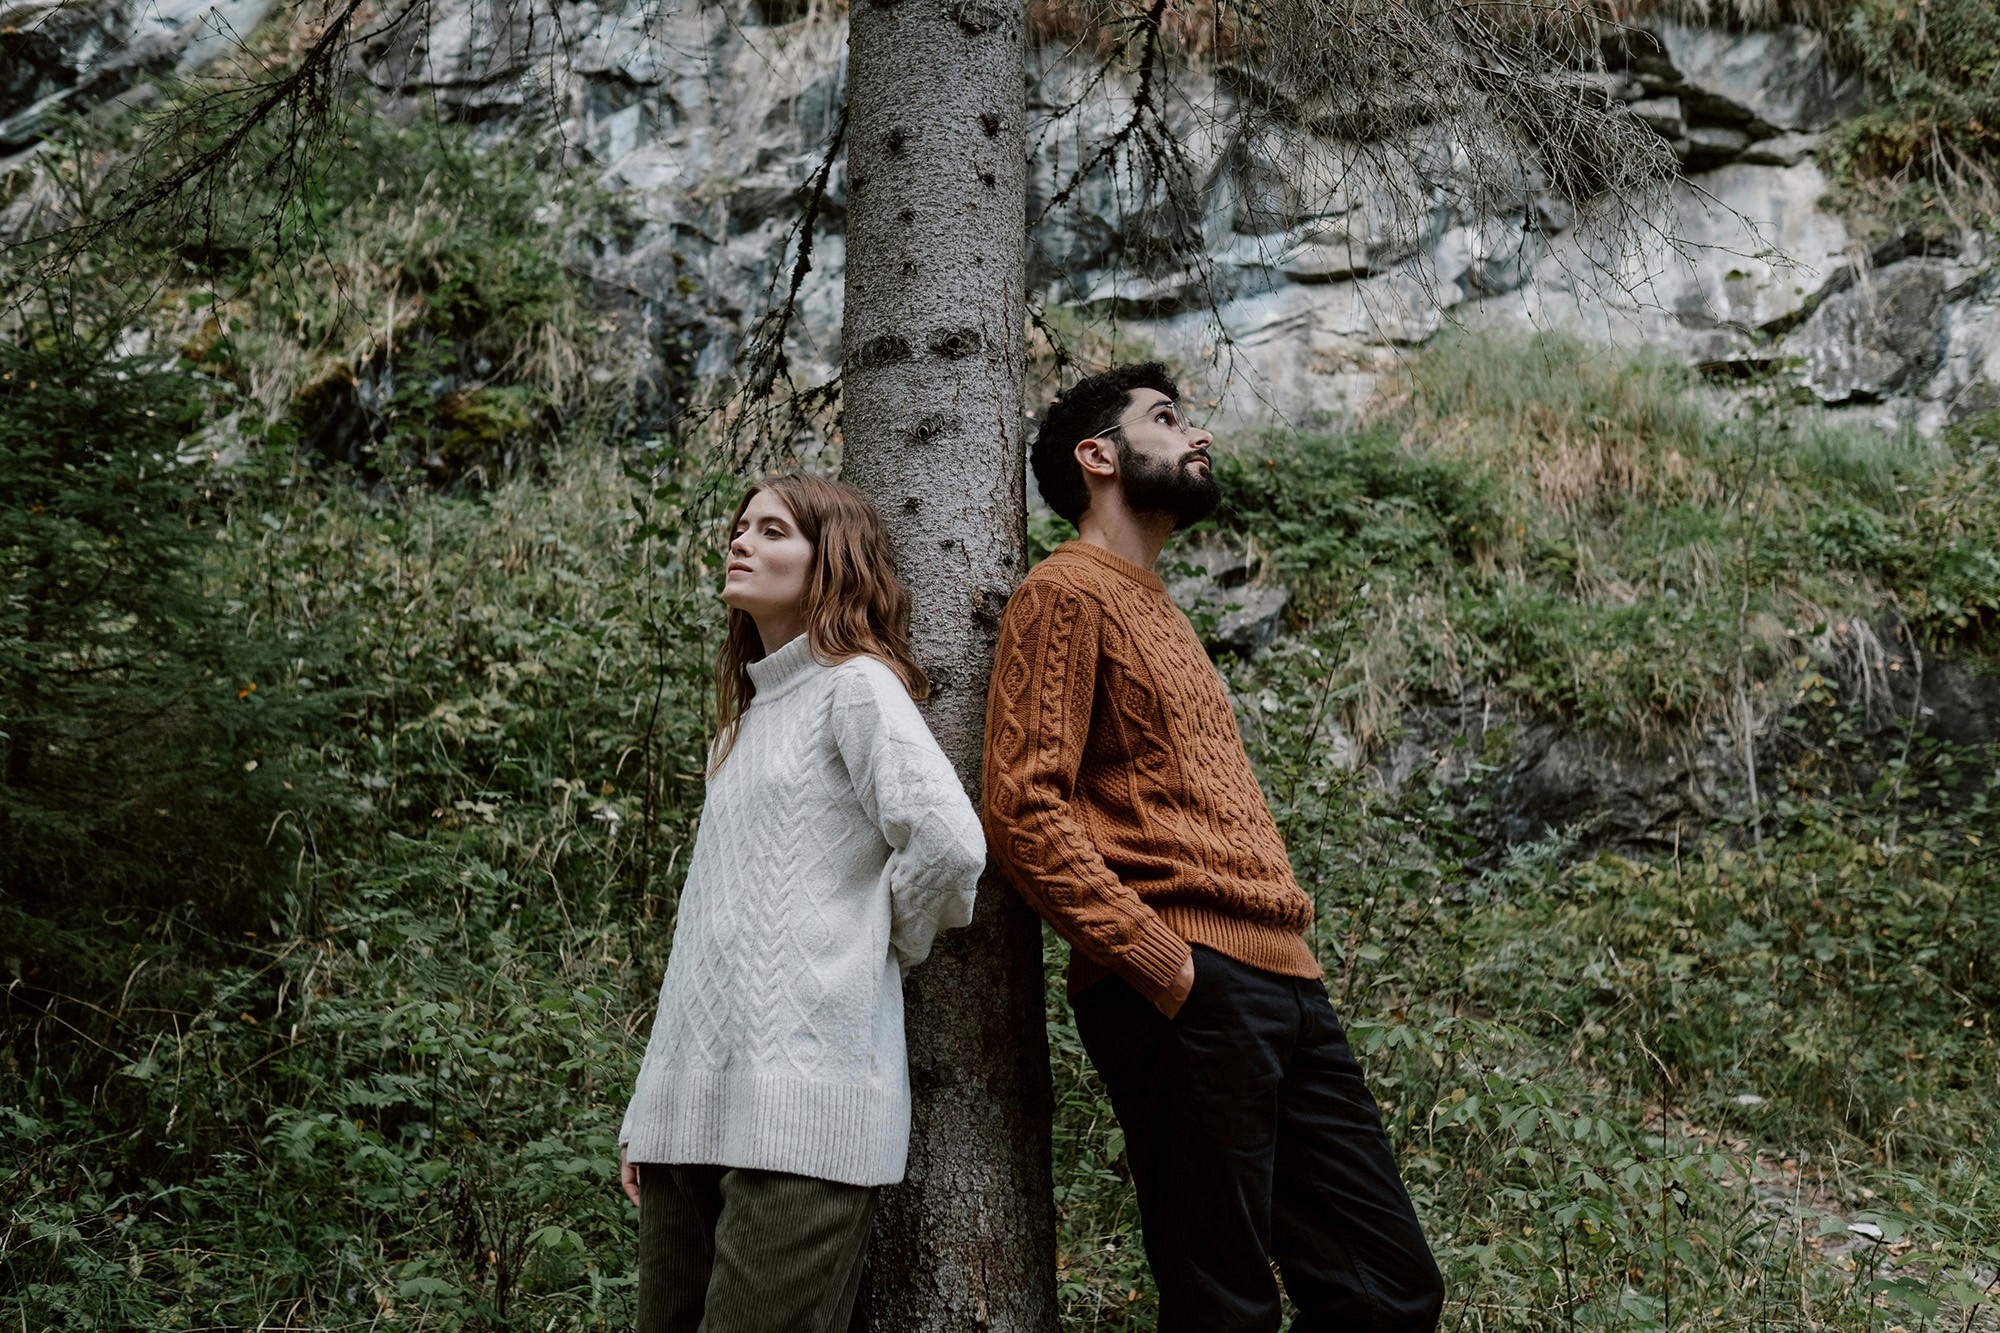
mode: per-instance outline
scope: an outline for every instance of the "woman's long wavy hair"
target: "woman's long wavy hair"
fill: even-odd
[[[909,596],[893,566],[886,529],[878,511],[864,493],[849,484],[801,474],[786,474],[756,483],[745,492],[729,522],[732,535],[750,501],[763,490],[773,493],[790,511],[814,552],[803,604],[810,648],[816,660],[829,665],[862,655],[876,656],[892,669],[915,700],[928,698],[931,684],[914,659],[909,640]],[[744,712],[756,692],[747,668],[767,652],[753,618],[731,607],[725,639],[715,667],[718,732],[708,772],[715,773],[733,748]]]

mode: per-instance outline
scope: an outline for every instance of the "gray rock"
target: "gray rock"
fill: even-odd
[[[1790,24],[1763,31],[1731,31],[1717,27],[1697,27],[1666,19],[1657,25],[1661,46],[1678,75],[1691,120],[1796,131],[1822,130],[1857,103],[1863,91],[1860,75],[1842,69],[1832,55],[1826,38],[1814,30]]]
[[[1434,275],[1442,281],[1456,282],[1468,296],[1486,296],[1517,290],[1529,277],[1534,259],[1540,252],[1539,241],[1523,225],[1521,219],[1488,217],[1472,225],[1455,228],[1445,234],[1430,253]]]
[[[1334,241],[1311,241],[1294,244],[1280,259],[1276,267],[1287,277],[1298,282],[1313,283],[1330,282],[1364,276],[1388,266],[1372,262],[1368,247],[1349,240]]]
[[[1935,261],[1910,260],[1861,276],[1853,285],[1828,297],[1802,326],[1784,340],[1784,352],[1801,360],[1801,382],[1824,402],[1873,401],[1901,387],[1940,358],[1940,319],[1949,282],[1945,266]]]
[[[1288,247],[1277,266],[1288,277],[1300,282],[1329,282],[1387,272],[1444,233],[1441,216],[1416,208],[1414,199],[1394,197],[1388,189],[1372,194],[1339,215],[1313,217],[1288,233]]]
[[[1645,746],[1611,735],[1578,731],[1556,720],[1532,713],[1497,691],[1471,689],[1460,700],[1420,704],[1404,710],[1402,731],[1382,753],[1375,770],[1387,788],[1397,790],[1419,774],[1430,773],[1466,797],[1478,796],[1477,826],[1495,846],[1517,845],[1573,828],[1582,845],[1672,845],[1677,833],[1696,830],[1741,800],[1744,773],[1739,738],[1723,730],[1704,735],[1679,748]],[[1753,719],[1753,737],[1766,735],[1773,718]]]
[[[1373,769],[1387,788],[1397,790],[1421,773],[1433,775],[1474,803],[1474,822],[1496,846],[1514,845],[1573,828],[1582,847],[1611,845],[1668,847],[1748,800],[1747,758],[1764,770],[1787,742],[1781,723],[1789,705],[1783,695],[1751,699],[1747,730],[1727,726],[1684,737],[1672,746],[1645,746],[1612,734],[1585,732],[1527,709],[1500,691],[1475,686],[1455,699],[1426,701],[1404,710],[1401,732],[1378,755]],[[1814,660],[1872,733],[1897,732],[1915,722],[1920,733],[1958,745],[1989,744],[2000,738],[2000,672],[1976,660],[1913,652],[1891,622],[1875,626],[1859,620],[1835,623],[1814,640],[1794,645]]]
[[[0,1],[0,28],[10,33],[7,68],[0,69],[0,152],[37,143],[55,111],[87,109],[121,94],[152,75],[200,67],[245,42],[270,7],[271,0],[107,0],[83,4]]]
[[[1298,222],[1303,206],[1297,179],[1284,160],[1282,142],[1274,133],[1248,137],[1237,144],[1230,154],[1229,169],[1234,192],[1231,222],[1234,232],[1254,236],[1268,236],[1284,232]]]
[[[1977,283],[1958,283],[1953,286],[1974,288],[1964,294],[1965,299],[1955,299],[1954,288],[1948,285],[1939,341],[1940,359],[1936,370],[1915,395],[1925,403],[1918,420],[1919,428],[1928,431],[1973,414],[2000,408],[2000,290],[1979,291]]]
[[[1557,80],[1565,94],[1625,105],[1683,153],[1688,179],[1672,191],[1658,230],[1615,238],[1588,206],[1580,219],[1532,177],[1469,186],[1472,157],[1447,125],[1430,124],[1394,142],[1354,143],[1309,117],[1242,125],[1227,71],[1181,70],[1165,114],[1185,156],[1169,168],[1141,161],[1071,179],[1128,117],[1135,87],[1128,75],[1101,76],[1096,53],[1050,44],[1030,52],[1031,217],[1061,188],[1071,199],[1030,237],[1032,281],[1043,300],[1120,318],[1121,333],[1212,375],[1205,386],[1231,422],[1336,420],[1357,412],[1394,358],[1447,325],[1565,330],[1618,344],[1666,349],[1696,365],[1769,367],[1796,358],[1830,402],[1894,398],[1927,430],[1977,407],[2000,381],[1994,312],[1949,270],[1939,298],[1900,248],[1863,254],[1840,219],[1818,208],[1829,182],[1809,156],[1826,121],[1849,106],[1859,86],[1828,60],[1824,40],[1800,27],[1740,32],[1659,22],[1657,39],[1623,28],[1607,68]],[[788,234],[845,95],[845,20],[832,11],[795,23],[790,0],[720,0],[726,10],[603,1],[437,0],[426,21],[367,51],[363,74],[394,103],[427,99],[474,122],[476,139],[501,151],[555,141],[616,200],[618,219],[578,262],[631,309],[638,357],[673,357],[677,375],[725,371],[783,267]],[[0,158],[33,142],[50,109],[145,95],[152,72],[202,57],[225,27],[246,32],[269,0],[70,0],[0,0],[0,20],[25,34],[0,79]],[[801,383],[831,375],[840,349],[845,172],[833,171],[788,356]],[[27,208],[32,160],[15,155],[0,187],[0,227]],[[1886,289],[1842,294],[1871,258]],[[1185,263],[1188,237],[1207,249],[1202,262]],[[1167,256],[1134,271],[1132,255]],[[665,380],[665,361],[636,373]]]
[[[1750,135],[1739,129],[1723,126],[1695,126],[1688,129],[1686,137],[1688,145],[1681,157],[1690,171],[1708,170],[1736,159],[1750,143]]]
[[[1231,270],[1190,267],[1155,276],[1126,274],[1113,271],[1099,274],[1095,283],[1075,301],[1084,308],[1113,313],[1129,318],[1152,319],[1167,317],[1188,311],[1202,309],[1229,298],[1233,279]]]
[[[1195,621],[1211,651],[1230,651],[1247,657],[1272,643],[1282,630],[1290,593],[1282,586],[1253,583],[1255,564],[1245,551],[1231,544],[1210,540],[1177,553],[1183,570],[1168,582],[1168,590],[1175,603]]]
[[[1530,203],[1530,216],[1537,231],[1551,235],[1566,231],[1576,222],[1574,211],[1567,201],[1543,194],[1537,194]]]
[[[1741,153],[1740,160],[1745,163],[1759,165],[1793,166],[1806,159],[1824,139],[1820,134],[1785,133],[1750,143]]]
[[[1586,227],[1549,240],[1519,290],[1483,299],[1463,317],[1476,327],[1556,328],[1619,345],[1670,349],[1693,362],[1716,361],[1746,350],[1797,322],[1823,294],[1847,281],[1853,265],[1851,238],[1843,222],[1818,208],[1829,182],[1811,161],[1789,168],[1754,167],[1738,162],[1693,177],[1674,189],[1663,228],[1631,245]]]
[[[1679,97],[1661,96],[1631,102],[1627,108],[1632,115],[1664,138],[1672,140],[1682,137],[1687,126]]]
[[[1900,732],[1914,724],[1920,733],[1954,745],[1988,745],[2000,740],[2000,671],[1981,660],[1916,649],[1893,615],[1873,623],[1858,618],[1833,623],[1803,647],[1826,675],[1838,681],[1844,697],[1870,732]]]

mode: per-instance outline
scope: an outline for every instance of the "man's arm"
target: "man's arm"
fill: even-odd
[[[1047,582],[1030,581],[1012,599],[1003,618],[989,698],[983,784],[984,817],[993,858],[1034,907],[1074,947],[1117,974],[1171,1016],[1193,982],[1190,946],[1107,867],[1072,800],[1090,722],[1098,671],[1101,611],[1093,600]]]

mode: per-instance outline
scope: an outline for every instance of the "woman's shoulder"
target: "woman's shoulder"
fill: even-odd
[[[910,700],[910,690],[887,662],[872,652],[858,652],[833,664],[832,671],[834,705],[849,705],[879,715],[885,711],[916,711],[916,701]]]
[[[908,690],[892,666],[881,657],[864,652],[840,660],[829,669],[836,689],[882,697],[909,699]]]

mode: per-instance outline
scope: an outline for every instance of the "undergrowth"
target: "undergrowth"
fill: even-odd
[[[1771,775],[1760,847],[1717,831],[1655,858],[1583,853],[1564,835],[1498,852],[1473,839],[1465,791],[1415,782],[1391,795],[1346,766],[1333,737],[1376,688],[1360,665],[1393,628],[1402,661],[1520,680],[1578,720],[1666,706],[1612,671],[1578,691],[1569,654],[1613,647],[1674,600],[1716,619],[1721,670],[1741,659],[1742,589],[1790,633],[1810,603],[1850,613],[1892,595],[1923,633],[1977,656],[1989,621],[1974,597],[1944,608],[1945,551],[1977,552],[1993,520],[1982,426],[1934,451],[1763,420],[1711,419],[1666,369],[1589,363],[1549,348],[1457,347],[1430,360],[1384,419],[1350,436],[1272,440],[1229,465],[1237,522],[1293,580],[1302,615],[1287,646],[1225,670],[1256,721],[1245,731],[1300,874],[1321,907],[1314,935],[1451,1286],[1447,1328],[1875,1330],[1980,1327],[2000,1247],[1994,1177],[2000,915],[1989,863],[1996,757],[1899,733],[1890,755],[1829,680],[1793,769]],[[234,773],[282,780],[218,798],[223,830],[269,857],[256,893],[219,904],[144,867],[198,858],[217,826],[169,819],[89,874],[88,893],[24,894],[68,863],[26,860],[0,908],[8,982],[0,1023],[0,1328],[624,1328],[631,1320],[633,1219],[615,1186],[615,1132],[650,1016],[697,807],[715,610],[717,482],[694,458],[577,448],[476,493],[357,488],[336,476],[279,468],[132,504],[183,532],[157,558],[206,591],[221,632],[260,672],[216,700],[256,722],[201,742]],[[1068,1020],[1058,945],[1049,949],[1064,1326],[1150,1329],[1156,1320],[1117,1128]],[[1472,615],[1481,599],[1524,611],[1567,619],[1533,644]],[[5,596],[33,594],[12,562]]]
[[[1870,80],[1871,105],[1832,131],[1827,156],[1836,178],[1835,200],[1877,230],[1908,230],[1926,238],[1955,240],[1968,229],[1989,228],[2000,209],[2000,12],[1986,0],[1856,0],[1844,13],[1834,35]]]

